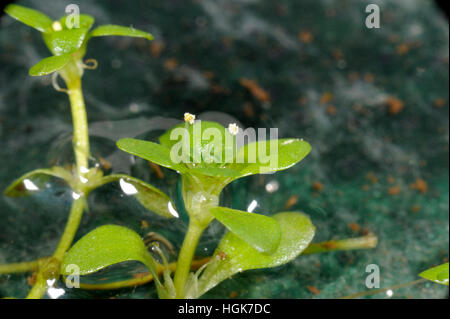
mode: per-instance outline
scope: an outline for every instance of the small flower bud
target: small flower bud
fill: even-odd
[[[239,131],[239,128],[236,123],[231,123],[233,124],[229,124],[228,129],[231,135],[237,135]]]
[[[184,113],[184,121],[192,125],[193,124],[194,124],[195,119],[195,115],[188,113]]]

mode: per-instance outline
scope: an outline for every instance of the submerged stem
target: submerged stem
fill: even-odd
[[[25,262],[15,263],[0,265],[0,274],[27,272],[36,270],[38,266],[38,260],[33,260],[35,261]]]
[[[205,227],[203,227],[193,220],[189,224],[187,232],[182,245],[178,259],[176,271],[175,270],[174,282],[176,293],[176,298],[184,298],[185,294],[185,288],[194,254],[199,240],[203,231]]]
[[[308,246],[302,253],[302,255],[334,251],[343,250],[348,250],[367,249],[376,247],[377,243],[377,238],[374,234],[370,234],[362,237],[353,238],[338,240],[334,240],[318,243],[313,243]]]

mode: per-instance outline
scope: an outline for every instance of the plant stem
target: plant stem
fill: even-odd
[[[180,299],[184,298],[185,294],[184,293],[186,284],[191,266],[192,261],[198,242],[205,227],[203,227],[196,222],[195,219],[191,219],[189,224],[188,229],[181,248],[177,263],[177,267],[175,273],[174,280],[174,284],[176,292],[176,298]]]
[[[73,145],[75,156],[78,175],[82,176],[88,168],[88,159],[90,155],[89,144],[89,140],[87,118],[81,84],[81,77],[77,77],[68,83],[67,81],[69,99],[70,99],[72,115],[73,125],[74,130],[73,135]]]
[[[36,270],[38,267],[38,262],[36,259],[35,261],[25,262],[0,265],[0,274],[12,273],[16,273],[32,271]]]
[[[313,243],[308,246],[302,253],[302,255],[334,251],[341,250],[352,250],[374,248],[377,244],[377,238],[374,234],[369,234],[369,235],[361,237],[330,241],[318,243]]]
[[[150,273],[139,274],[136,278],[120,281],[102,284],[86,284],[80,283],[80,288],[86,290],[107,290],[118,289],[126,287],[133,287],[145,284],[149,282],[153,281],[153,275]],[[211,259],[207,257],[198,260],[194,260],[191,265],[191,270],[197,270]],[[157,264],[156,267],[158,274],[162,274],[165,269],[165,266]],[[169,270],[172,272],[176,270],[177,264],[174,262],[168,265]]]
[[[61,262],[66,252],[70,247],[72,243],[74,237],[80,223],[83,212],[85,200],[86,200],[84,196],[82,196],[77,199],[73,201],[68,221],[67,220],[66,226],[57,248],[52,256]]]
[[[87,180],[82,178],[88,172],[89,166],[88,159],[90,155],[88,127],[87,118],[81,84],[82,69],[79,68],[76,63],[70,63],[60,73],[66,83],[71,107],[73,126],[73,146],[76,163],[76,176],[77,182],[75,183],[74,196],[78,196],[72,203],[70,214],[60,241],[53,255],[53,266],[55,270],[53,274],[54,279],[59,277],[59,266],[66,252],[70,247],[78,229],[84,209],[87,195],[83,189],[83,185]],[[27,298],[41,298],[47,290],[47,276],[44,269],[40,267],[38,271],[36,281]]]
[[[47,286],[47,281],[44,277],[42,271],[38,271],[36,279],[36,281],[33,286],[26,298],[27,299],[40,299],[46,292],[48,287]]]

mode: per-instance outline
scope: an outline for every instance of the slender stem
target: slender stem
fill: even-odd
[[[88,159],[90,155],[89,144],[88,126],[84,100],[82,92],[81,81],[82,70],[78,68],[76,63],[71,63],[60,73],[65,81],[68,89],[68,93],[71,106],[74,133],[73,134],[73,147],[75,155],[76,165],[76,178],[80,179],[76,184],[74,191],[78,197],[72,203],[70,214],[60,241],[53,255],[53,266],[57,268],[52,275],[57,279],[59,275],[59,264],[62,260],[66,252],[70,247],[78,229],[84,209],[87,194],[84,193],[82,176],[86,174],[89,168]],[[39,268],[36,281],[27,298],[41,298],[47,290],[47,276],[44,269]]]
[[[302,253],[302,255],[334,251],[341,250],[352,250],[374,248],[377,244],[377,237],[370,233],[369,235],[361,237],[338,240],[335,240],[318,243],[313,243],[308,246]]]
[[[79,198],[73,201],[68,221],[67,220],[66,226],[58,246],[53,255],[53,257],[61,261],[63,258],[66,252],[70,247],[72,243],[74,237],[80,223],[84,208],[85,200],[86,200],[84,196],[80,196]]]
[[[36,279],[36,281],[33,286],[26,298],[27,299],[39,299],[43,297],[46,292],[48,287],[47,286],[47,281],[44,277],[42,271],[38,271]]]
[[[25,262],[15,263],[0,265],[0,274],[12,273],[16,273],[34,271],[38,268],[38,262],[36,259],[35,261]]]
[[[182,245],[178,259],[177,266],[175,273],[174,280],[174,284],[176,292],[176,298],[180,299],[184,298],[184,293],[186,284],[191,266],[192,261],[198,242],[205,227],[203,227],[197,223],[193,218],[189,224],[188,229]]]
[[[109,290],[122,288],[129,287],[133,287],[145,284],[149,282],[153,281],[153,275],[149,273],[145,273],[139,274],[135,278],[126,280],[108,283],[102,284],[85,284],[81,283],[80,286],[81,289],[90,290]],[[194,260],[191,265],[191,270],[197,270],[211,259],[207,257],[198,260]],[[156,266],[158,274],[162,274],[166,267],[158,264]],[[171,272],[175,271],[177,265],[175,262],[169,264],[168,267]]]
[[[67,83],[68,89],[69,89],[68,93],[71,105],[72,117],[74,130],[73,135],[73,146],[75,155],[77,170],[79,175],[83,175],[88,168],[88,159],[90,155],[89,144],[88,126],[84,100],[81,85],[81,78],[79,77]]]
[[[361,292],[343,297],[339,298],[340,299],[353,299],[366,296],[369,296],[381,293],[386,292],[389,290],[392,290],[401,288],[421,283],[425,282],[427,280],[422,278],[417,280],[401,284],[395,285],[390,287],[377,289],[375,290]]]

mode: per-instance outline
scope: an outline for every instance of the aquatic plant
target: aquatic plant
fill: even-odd
[[[117,141],[117,146],[122,150],[164,167],[174,170],[181,175],[183,204],[189,216],[189,226],[176,262],[171,264],[160,247],[154,243],[151,252],[139,235],[132,230],[119,225],[103,225],[91,231],[72,246],[83,213],[87,208],[87,197],[95,189],[107,183],[117,182],[150,211],[168,218],[175,218],[179,215],[169,197],[151,185],[134,177],[122,174],[105,175],[99,165],[91,165],[87,119],[81,84],[84,69],[96,68],[96,60],[83,61],[88,43],[93,37],[114,35],[153,38],[149,33],[130,28],[113,25],[100,26],[90,31],[95,19],[87,15],[65,16],[56,21],[37,11],[16,5],[8,5],[5,10],[9,15],[41,32],[45,43],[53,54],[30,68],[30,76],[52,75],[53,84],[56,89],[69,95],[74,129],[73,144],[75,163],[69,168],[60,166],[36,170],[23,175],[6,189],[5,195],[13,197],[27,196],[42,189],[49,178],[60,178],[72,189],[73,201],[69,217],[61,239],[53,255],[29,262],[0,265],[0,273],[36,271],[36,280],[27,298],[41,298],[51,284],[65,276],[69,278],[74,275],[72,266],[76,266],[76,275],[87,275],[115,264],[133,260],[143,263],[152,274],[146,277],[105,284],[80,284],[83,289],[111,289],[138,285],[154,280],[159,298],[198,298],[227,278],[246,270],[275,267],[291,261],[301,254],[317,253],[326,251],[371,248],[376,246],[377,240],[374,235],[320,243],[311,243],[316,230],[308,216],[301,212],[282,212],[269,216],[219,206],[220,193],[229,183],[248,175],[271,173],[290,168],[307,156],[312,147],[304,140],[293,138],[253,142],[238,148],[236,142],[237,126],[231,122],[227,129],[216,122],[198,121],[189,113],[185,114],[185,122],[170,129],[159,138],[159,143],[128,138]],[[197,245],[203,232],[215,218],[228,230],[220,241],[213,256],[199,260],[194,259]],[[270,153],[275,160],[264,161],[255,154]],[[67,88],[61,88],[57,83],[58,75],[64,80]],[[178,161],[174,156],[182,151]],[[182,137],[180,142],[174,136]]]

